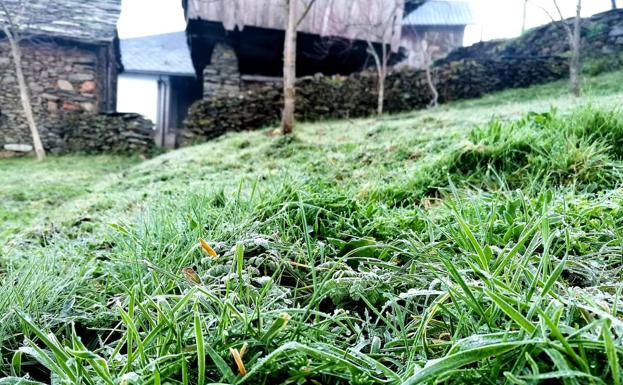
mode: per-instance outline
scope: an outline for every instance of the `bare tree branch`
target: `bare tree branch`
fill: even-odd
[[[312,7],[317,0],[310,0],[310,2],[306,5],[303,13],[299,19],[296,24],[297,29],[303,21],[307,16]]]
[[[557,1],[558,0],[551,0],[559,16],[559,19],[554,18],[550,12],[543,6],[536,4],[535,5],[540,8],[549,16],[553,23],[562,27],[566,33],[569,41],[569,46],[571,50],[570,66],[569,70],[570,78],[570,85],[572,93],[577,97],[581,94],[580,80],[581,68],[581,20],[582,0],[577,0],[576,13],[573,24],[573,28],[572,29],[566,21]]]

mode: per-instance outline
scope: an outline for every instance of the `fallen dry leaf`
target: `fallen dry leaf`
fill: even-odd
[[[199,284],[201,284],[201,280],[197,273],[191,268],[182,268],[182,273],[187,280],[192,283]]]

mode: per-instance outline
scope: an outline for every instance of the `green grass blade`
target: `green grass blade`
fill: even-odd
[[[205,356],[206,358],[204,343],[204,337],[202,327],[202,323],[200,315],[197,309],[195,309],[194,316],[194,321],[195,339],[197,347],[197,377],[198,385],[205,385],[205,375],[206,369]]]
[[[520,312],[507,302],[503,296],[489,290],[485,290],[486,293],[499,308],[510,318],[519,326],[527,332],[531,334],[538,328],[520,313]]]
[[[229,366],[217,352],[209,345],[205,345],[205,350],[212,360],[216,366],[218,370],[225,379],[230,382],[234,382],[236,377],[235,373],[231,369]]]
[[[521,347],[538,343],[536,340],[524,340],[522,341],[501,343],[474,348],[456,353],[437,360],[433,360],[424,368],[402,382],[402,385],[414,385],[427,384],[452,370],[456,370],[464,366],[474,363],[509,352]]]
[[[608,320],[604,320],[602,325],[601,334],[604,341],[605,349],[609,364],[612,375],[614,385],[621,385],[621,367],[619,362],[618,355],[615,345],[614,340],[611,334],[611,322]]]

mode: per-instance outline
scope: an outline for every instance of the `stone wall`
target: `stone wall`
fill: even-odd
[[[22,53],[22,66],[30,94],[35,118],[45,149],[52,153],[80,152],[97,153],[148,152],[153,145],[152,134],[153,123],[135,114],[114,114],[104,113],[110,108],[111,100],[115,100],[116,72],[113,44],[85,44],[49,39],[29,39],[20,42]],[[6,148],[27,148],[32,146],[31,134],[23,113],[14,65],[8,41],[0,36],[0,150]]]
[[[470,47],[459,48],[448,55],[442,62],[449,62],[462,59],[477,59],[507,57],[511,56],[520,57],[535,57],[567,54],[570,50],[567,35],[561,26],[557,24],[550,24],[527,31],[522,37],[516,39],[477,43]],[[603,58],[604,55],[619,55],[623,49],[623,9],[617,9],[595,15],[582,21],[582,54],[584,60]],[[569,18],[566,22],[571,26],[573,20]]]
[[[205,67],[203,71],[203,92],[204,98],[234,96],[240,94],[240,76],[237,56],[234,50],[228,45],[219,43],[213,47],[210,64]]]
[[[155,147],[155,143],[153,139],[153,123],[139,114],[129,113],[107,113],[95,114],[84,112],[72,112],[64,115],[61,127],[57,134],[63,141],[63,145],[57,149],[61,152],[70,153],[103,154],[146,154],[152,152]]]
[[[104,80],[99,70],[100,47],[76,46],[49,41],[39,41],[35,42],[26,40],[21,42],[23,69],[29,89],[36,120],[40,129],[44,146],[49,149],[56,148],[59,138],[49,129],[56,125],[62,112],[73,111],[97,112],[105,101],[105,91],[101,85]],[[0,147],[6,144],[31,143],[31,135],[23,114],[13,60],[8,43],[4,38],[0,43],[0,107]]]
[[[436,66],[434,71],[441,102],[478,97],[486,93],[548,82],[566,77],[568,70],[567,59],[559,57],[541,58],[507,58],[495,60],[463,60]],[[236,131],[258,129],[278,122],[282,106],[282,88],[276,84],[270,84],[262,89],[246,92],[237,97],[220,97],[199,101],[191,108],[184,137],[186,143],[216,137],[230,131]],[[331,118],[347,118],[367,116],[374,113],[376,106],[376,77],[371,74],[359,74],[347,77],[327,77],[319,76],[300,79],[297,84],[297,114],[299,119],[310,121]],[[406,111],[426,107],[432,99],[422,70],[405,69],[391,74],[386,81],[386,112]]]

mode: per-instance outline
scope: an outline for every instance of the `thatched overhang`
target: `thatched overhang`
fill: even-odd
[[[389,44],[397,50],[400,43],[401,22],[404,10],[404,0],[317,0],[298,27],[298,32],[325,37],[332,37],[351,40],[368,41]],[[221,23],[226,31],[243,30],[247,27],[284,31],[287,19],[284,0],[183,0],[187,19]],[[309,0],[298,0],[297,9],[300,15],[304,13]]]

